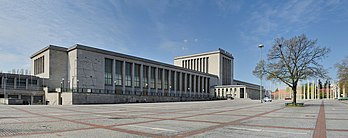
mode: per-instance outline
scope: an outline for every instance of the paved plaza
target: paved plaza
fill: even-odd
[[[305,101],[305,107],[284,107],[285,101],[274,101],[271,103],[259,103],[259,101],[243,100],[226,100],[224,101],[186,102],[166,103],[150,103],[128,104],[96,105],[51,106],[39,105],[24,106],[0,105],[0,137],[40,137],[44,138],[51,137],[210,137],[215,138],[219,137],[223,138],[230,137],[248,137],[252,138],[259,137],[342,137],[348,137],[348,101],[320,100]]]

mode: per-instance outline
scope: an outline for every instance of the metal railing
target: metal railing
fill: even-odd
[[[68,88],[61,88],[62,92],[82,93],[101,94],[107,94],[122,95],[126,95],[145,96],[154,96],[159,97],[157,96],[164,97],[174,97],[193,98],[213,98],[214,96],[207,94],[203,94],[201,93],[197,94],[193,94],[178,92],[174,93],[164,92],[165,93],[160,92],[146,91],[133,91],[135,92],[129,91],[123,91],[118,89],[114,90],[104,89],[99,89],[81,88],[70,89]]]

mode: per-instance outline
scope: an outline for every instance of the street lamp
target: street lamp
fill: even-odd
[[[77,91],[76,92],[80,91],[79,90],[79,80],[76,80],[76,87]]]
[[[64,78],[62,78],[61,87],[63,89],[64,89]],[[63,91],[64,90],[62,90],[62,91]]]
[[[4,86],[3,84],[4,90],[4,99],[6,99],[7,98],[6,93],[6,88],[7,78],[8,77],[4,76],[4,83],[3,81]],[[6,74],[5,73],[5,75],[6,75]]]
[[[259,44],[259,46],[258,46],[260,49],[260,62],[261,64],[260,69],[261,67],[260,72],[260,100],[262,104],[262,83],[263,73],[263,69],[262,54],[262,48],[265,46],[263,44]]]

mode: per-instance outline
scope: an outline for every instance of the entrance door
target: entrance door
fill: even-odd
[[[244,88],[240,88],[240,98],[244,98]]]

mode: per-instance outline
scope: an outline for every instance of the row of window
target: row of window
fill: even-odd
[[[105,61],[105,85],[109,85],[122,86],[123,84],[123,78],[125,79],[124,81],[126,87],[130,87],[134,85],[138,89],[141,85],[141,71],[143,76],[142,82],[143,84],[143,88],[159,89],[172,90],[176,87],[177,90],[185,90],[197,92],[200,91],[200,92],[209,91],[209,78],[201,76],[192,75],[187,73],[183,73],[161,68],[152,67],[144,65],[142,71],[141,68],[141,64],[139,64],[110,59],[106,58]],[[113,74],[113,64],[115,61],[115,73],[113,77],[112,72]],[[134,84],[132,82],[133,76],[134,78]],[[114,76],[114,82],[112,81]],[[175,85],[175,80],[176,82],[177,85]],[[155,78],[157,74],[157,79]],[[124,73],[125,78],[123,76]],[[175,79],[176,76],[176,81]],[[186,81],[186,86],[185,84]],[[180,86],[181,83],[181,88]],[[134,72],[134,76],[133,75]]]
[[[39,58],[34,60],[34,75],[44,73],[44,56],[43,56]]]
[[[225,89],[226,91],[226,95],[229,91],[229,89],[231,93],[233,89],[233,92],[236,92],[237,90],[235,87],[234,89],[230,88],[231,89],[225,88],[227,89],[221,88],[223,89],[215,89],[215,91],[216,95],[220,97],[224,97],[225,95]],[[240,88],[239,91],[239,98],[244,98],[244,88]],[[233,95],[236,96],[236,94]]]
[[[208,69],[209,57],[205,57],[203,58],[198,58],[194,59],[182,60],[182,67],[187,68],[189,69],[198,71],[208,73]]]
[[[223,57],[222,60],[222,85],[231,85],[232,81],[231,83],[232,77],[232,66],[231,68],[232,64],[231,59],[230,59]]]
[[[5,86],[4,82],[6,82],[6,87],[9,88],[14,88],[15,84],[16,81],[16,88],[25,88],[27,84],[27,79],[19,78],[6,78],[0,77],[0,85],[1,87]],[[37,85],[38,80],[36,80],[28,79],[28,86],[37,86],[38,84]],[[5,80],[7,81],[4,81]]]

